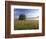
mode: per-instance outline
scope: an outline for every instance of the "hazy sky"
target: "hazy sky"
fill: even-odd
[[[16,9],[15,7],[14,12],[14,16],[19,16],[21,14],[25,14],[27,18],[28,17],[35,17],[39,16],[39,9]]]

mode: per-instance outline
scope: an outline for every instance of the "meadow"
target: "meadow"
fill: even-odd
[[[38,22],[39,24],[38,20],[18,20],[14,21],[14,30],[26,30],[35,29],[39,29],[39,25]]]

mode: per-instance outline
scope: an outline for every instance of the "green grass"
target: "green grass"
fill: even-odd
[[[38,29],[39,28],[38,25],[39,27],[38,20],[22,20],[24,21],[20,20],[18,20],[14,22],[14,30],[25,30],[34,29]]]

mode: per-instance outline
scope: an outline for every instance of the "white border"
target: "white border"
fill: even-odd
[[[32,33],[41,33],[42,31],[42,7],[38,6],[25,6],[15,5],[11,5],[11,34],[21,34]],[[39,14],[40,12],[39,17],[40,15],[39,20],[39,29],[37,30],[14,30],[14,8],[18,8],[19,10],[19,8],[24,9],[39,9]]]

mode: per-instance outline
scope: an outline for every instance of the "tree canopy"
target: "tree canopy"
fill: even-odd
[[[19,17],[19,20],[25,20],[26,18],[27,17],[23,14],[22,13]]]

